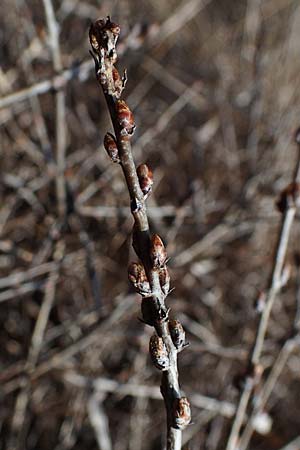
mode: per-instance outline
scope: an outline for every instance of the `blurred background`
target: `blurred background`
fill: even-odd
[[[254,340],[259,318],[254,306],[268,285],[281,217],[275,206],[279,193],[290,182],[298,153],[292,137],[300,122],[300,6],[298,0],[149,0],[96,1],[90,0],[2,0],[0,17],[1,53],[0,81],[1,167],[0,192],[0,385],[0,449],[76,450],[156,450],[165,447],[165,411],[159,390],[160,374],[149,361],[148,344],[152,330],[139,321],[140,300],[127,281],[127,264],[136,258],[131,247],[132,219],[128,205],[129,201],[120,167],[111,163],[102,146],[103,135],[112,129],[102,92],[96,81],[93,62],[89,54],[88,29],[92,20],[109,15],[121,26],[118,69],[127,68],[128,76],[125,97],[135,116],[137,127],[133,142],[135,163],[147,162],[154,172],[154,191],[147,202],[152,232],[159,232],[167,246],[173,291],[168,298],[172,316],[182,320],[191,346],[179,355],[180,384],[192,403],[193,423],[184,433],[185,449],[224,450],[239,394],[236,378],[247,368],[247,357]],[[300,363],[298,349],[284,353],[285,360],[263,412],[257,418],[249,449],[278,450],[293,441],[289,450],[300,450]],[[296,217],[289,242],[286,283],[274,306],[263,353],[264,381],[294,328],[299,278],[294,256],[300,251],[299,221]]]

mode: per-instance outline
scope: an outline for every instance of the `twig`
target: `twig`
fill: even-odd
[[[65,94],[63,90],[59,90],[55,93],[56,111],[56,153],[57,169],[56,188],[58,204],[58,210],[60,218],[64,221],[66,214],[66,189],[64,173],[65,169],[65,159],[67,134],[66,123],[66,117]],[[59,41],[59,27],[55,17],[53,6],[51,0],[43,0],[49,33],[49,42],[51,49],[54,69],[58,74],[62,69],[62,65]]]
[[[300,436],[298,436],[289,443],[280,449],[281,450],[299,450],[300,446]]]
[[[64,380],[69,383],[73,384],[75,386],[83,388],[91,387],[96,391],[104,393],[113,393],[116,395],[130,396],[140,398],[148,398],[158,400],[162,400],[160,389],[155,386],[143,385],[136,383],[120,383],[111,379],[100,377],[102,378],[91,379],[78,374],[69,370],[64,373]],[[190,398],[192,405],[198,408],[213,412],[221,415],[225,417],[233,417],[235,410],[235,405],[226,401],[221,401],[201,394],[191,393]]]
[[[50,312],[55,298],[56,286],[59,275],[59,268],[64,252],[64,245],[58,241],[54,257],[59,264],[54,266],[49,276],[45,289],[45,296],[41,307],[39,313],[31,340],[31,344],[25,366],[25,372],[28,373],[34,371],[43,343],[43,339]],[[30,399],[31,387],[29,378],[24,378],[21,383],[21,390],[16,399],[15,409],[12,421],[9,448],[14,449],[21,448],[25,436],[26,420],[26,410]]]
[[[67,83],[73,79],[79,79],[80,81],[84,81],[89,78],[89,74],[93,68],[93,63],[89,60],[81,63],[63,71],[58,74],[51,79],[39,82],[27,88],[22,89],[18,91],[3,97],[0,100],[0,109],[13,105],[18,102],[28,99],[31,97],[45,93],[51,90],[58,90],[64,87]],[[157,37],[152,39],[150,43],[150,47],[154,47],[158,45],[185,25],[197,15],[211,0],[201,1],[203,0],[191,0],[187,2],[183,0],[182,4],[177,8],[174,12],[161,26],[162,33],[158,33]],[[120,53],[125,51],[126,47],[123,47]]]
[[[254,345],[249,360],[249,368],[240,397],[235,418],[227,444],[226,450],[233,450],[237,448],[240,430],[243,422],[254,385],[255,372],[260,371],[260,360],[269,320],[273,305],[277,295],[281,288],[281,280],[283,267],[287,249],[288,242],[292,225],[296,212],[296,207],[299,203],[298,193],[300,188],[297,183],[299,178],[300,158],[300,133],[298,129],[296,136],[296,142],[298,146],[297,162],[296,163],[293,182],[282,192],[278,205],[283,213],[282,221],[277,242],[272,271],[266,300],[257,331]]]
[[[52,90],[57,91],[55,90],[61,89],[70,81],[74,79],[78,79],[81,81],[85,81],[88,77],[93,68],[93,63],[90,61],[85,61],[82,63],[74,66],[68,69],[62,71],[58,74],[53,77],[53,78],[36,83],[28,87],[3,97],[0,100],[0,109],[13,105],[17,103],[48,92]]]
[[[199,93],[197,90],[197,83],[191,87],[187,87],[185,91],[160,115],[159,119],[156,124],[152,127],[147,129],[139,138],[136,142],[135,147],[135,155],[140,156],[142,150],[148,143],[153,142],[154,139],[165,130],[172,118],[178,114],[187,104],[191,102],[193,98],[199,97]]]
[[[254,427],[253,425],[256,415],[263,411],[268,400],[291,354],[299,345],[300,340],[299,331],[300,294],[300,276],[299,255],[295,254],[296,272],[296,312],[291,336],[286,340],[279,353],[274,363],[271,371],[267,379],[261,388],[259,393],[255,399],[253,410],[245,428],[241,436],[239,444],[239,450],[246,450],[250,441]]]
[[[247,422],[247,424],[240,438],[238,449],[240,450],[246,450],[252,435],[254,428],[254,420],[258,413],[263,410],[272,392],[279,377],[287,362],[290,355],[294,350],[299,343],[299,336],[295,336],[294,338],[287,340],[278,355],[270,373],[266,381],[261,389],[261,393],[255,401],[255,406],[252,413]]]
[[[110,436],[107,416],[103,410],[102,401],[103,393],[100,398],[100,396],[92,393],[89,398],[87,406],[88,410],[89,419],[94,430],[98,445],[99,450],[112,450],[112,444]]]
[[[117,60],[117,55],[115,45],[120,32],[119,26],[111,21],[108,16],[107,20],[100,19],[90,26],[90,39],[95,63],[96,77],[103,91],[107,104],[115,133],[115,137],[110,134],[106,134],[104,142],[106,150],[113,161],[120,163],[125,177],[131,204],[131,211],[134,217],[133,246],[135,251],[141,262],[132,264],[129,269],[129,276],[136,289],[142,296],[142,313],[144,322],[154,327],[157,334],[153,335],[150,341],[150,354],[155,365],[163,371],[161,387],[161,391],[164,398],[167,414],[167,450],[179,450],[181,446],[182,436],[181,430],[185,428],[190,421],[190,407],[187,399],[181,396],[178,379],[177,362],[177,352],[185,346],[184,332],[180,323],[173,335],[179,330],[182,335],[177,343],[171,336],[173,321],[169,322],[169,310],[164,303],[169,291],[169,277],[166,266],[166,251],[160,237],[156,235],[151,237],[149,227],[145,201],[150,192],[153,184],[151,171],[145,164],[140,166],[137,173],[131,150],[131,140],[135,127],[133,115],[125,102],[120,99],[126,83],[126,72],[121,78],[114,65]]]

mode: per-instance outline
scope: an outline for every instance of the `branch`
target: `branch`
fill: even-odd
[[[64,221],[66,214],[66,207],[67,209],[66,200],[66,186],[64,174],[65,169],[66,143],[67,138],[65,93],[61,90],[55,91],[56,115],[56,155],[57,167],[56,188],[56,192],[58,203],[58,210],[60,218]],[[56,20],[54,12],[53,5],[51,0],[43,0],[49,34],[49,46],[50,44],[54,69],[56,73],[60,73],[62,70],[62,65],[60,48],[59,43],[59,26]]]
[[[299,194],[300,190],[299,179],[300,157],[300,129],[296,134],[296,141],[298,148],[298,152],[294,175],[292,183],[283,190],[277,205],[279,209],[283,214],[273,264],[267,295],[257,331],[253,348],[249,358],[248,370],[244,382],[244,386],[241,393],[234,422],[233,423],[226,450],[234,450],[238,447],[240,430],[245,418],[248,404],[255,384],[262,373],[262,367],[260,361],[268,325],[270,316],[275,299],[281,288],[282,284],[282,274],[291,228],[295,217],[297,205],[299,207]]]
[[[120,32],[120,27],[111,21],[109,17],[105,20],[101,19],[92,24],[90,30],[91,54],[94,59],[97,79],[104,93],[114,130],[115,135],[107,133],[104,140],[104,145],[112,161],[120,164],[125,178],[130,199],[131,211],[134,219],[133,236],[133,247],[140,261],[129,265],[129,278],[136,290],[142,297],[142,316],[145,323],[155,328],[156,333],[151,337],[149,348],[151,357],[155,366],[163,372],[161,386],[161,390],[165,403],[167,415],[167,450],[177,450],[181,448],[182,435],[181,431],[188,425],[191,419],[189,400],[181,396],[178,378],[177,361],[177,353],[185,347],[185,333],[179,321],[169,319],[169,310],[164,302],[169,292],[170,279],[166,265],[167,261],[166,249],[160,237],[156,234],[151,236],[146,208],[146,199],[151,192],[153,181],[152,172],[144,163],[136,169],[131,150],[131,141],[135,128],[134,117],[126,103],[121,98],[127,80],[125,71],[121,78],[114,65],[118,59],[115,46]]]

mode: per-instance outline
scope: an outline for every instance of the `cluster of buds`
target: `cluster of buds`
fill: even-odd
[[[120,28],[118,24],[111,22],[109,15],[106,19],[100,19],[95,22],[91,24],[89,32],[90,43],[95,54],[99,55],[101,52],[105,52],[105,56],[111,58],[114,64],[117,60],[116,48],[116,43],[120,33]]]
[[[149,350],[152,361],[155,366],[159,369],[163,371],[168,370],[170,366],[170,363],[168,353],[165,345],[162,338],[157,335],[158,334],[153,334],[150,339],[149,346]]]
[[[182,398],[177,398],[174,400],[173,407],[173,426],[178,429],[183,430],[190,424],[191,420],[191,411],[190,404],[187,398],[185,397],[180,397]]]
[[[111,21],[109,16],[107,19],[100,19],[98,20],[90,26],[89,35],[92,50],[91,54],[95,63],[96,76],[105,93],[111,95],[117,99],[119,99],[125,86],[127,79],[126,70],[121,78],[119,73],[114,66],[117,60],[116,43],[120,33],[120,26]]]

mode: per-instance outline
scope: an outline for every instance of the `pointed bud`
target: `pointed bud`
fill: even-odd
[[[185,332],[182,325],[180,321],[173,319],[175,320],[170,320],[168,324],[169,325],[169,329],[172,341],[174,345],[178,350],[182,350],[185,346]]]
[[[190,404],[187,398],[185,397],[180,397],[182,398],[177,398],[174,400],[173,407],[173,424],[175,428],[182,430],[186,428],[187,426],[191,421],[191,411]]]
[[[141,263],[132,262],[129,266],[128,271],[128,275],[129,279],[138,293],[144,297],[151,295],[151,290],[149,282],[147,278],[146,273],[144,267]]]
[[[120,28],[117,24],[110,21],[110,17],[107,17],[107,19],[100,19],[90,25],[89,36],[91,45],[95,53],[99,54],[101,48],[106,49],[104,50],[112,51],[116,43],[118,37],[120,33]]]
[[[153,174],[150,168],[145,164],[142,164],[137,167],[137,173],[141,189],[146,199],[151,192],[153,183]]]
[[[107,42],[108,38],[106,32],[106,25],[107,21],[103,19],[100,19],[91,24],[89,31],[89,35],[90,41],[93,51],[99,55],[101,47],[102,48],[107,48]]]
[[[150,339],[149,348],[150,355],[153,363],[158,369],[165,371],[164,370],[169,370],[170,363],[168,355],[167,350],[164,343],[162,338],[161,338],[155,334],[154,333]]]
[[[151,239],[150,250],[150,257],[152,264],[153,268],[156,269],[162,268],[165,264],[166,263],[167,255],[165,247],[161,239],[158,234],[154,234]]]
[[[106,133],[105,137],[104,138],[104,146],[109,156],[113,162],[118,163],[120,162],[119,154],[118,152],[117,143],[114,136],[110,133]]]
[[[117,100],[115,104],[118,122],[122,129],[121,131],[121,135],[124,136],[132,135],[135,129],[135,127],[134,118],[132,113],[124,100]]]
[[[168,295],[170,288],[170,276],[168,270],[166,266],[165,266],[159,270],[159,279],[161,288],[164,295]]]
[[[89,30],[89,35],[90,43],[92,48],[95,53],[99,53],[100,49],[100,46],[98,42],[98,36],[96,23],[92,23]]]
[[[300,206],[300,184],[296,182],[292,182],[281,192],[280,197],[276,204],[277,207],[281,213],[285,213],[287,209],[291,207],[295,207],[296,208]]]

